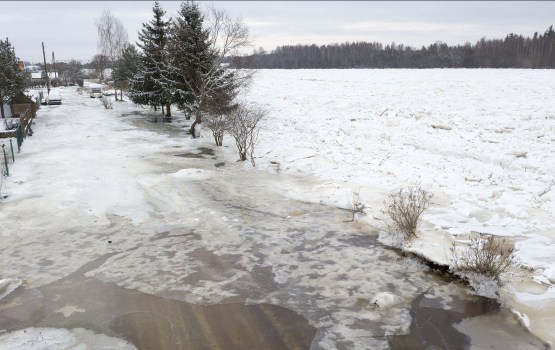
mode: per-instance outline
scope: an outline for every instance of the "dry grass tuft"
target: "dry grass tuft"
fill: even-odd
[[[417,229],[423,213],[429,207],[430,201],[433,195],[420,187],[416,186],[397,190],[391,193],[388,198],[384,203],[386,207],[383,211],[387,228],[390,233],[401,233],[407,241],[417,236]]]

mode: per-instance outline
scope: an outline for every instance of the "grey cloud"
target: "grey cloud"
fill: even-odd
[[[534,2],[497,1],[489,2],[467,1],[460,2],[420,1],[393,2],[355,1],[348,2],[316,1],[222,1],[218,2],[201,2],[201,7],[205,8],[212,4],[244,19],[249,26],[256,47],[261,46],[268,50],[284,44],[309,43],[321,44],[350,41],[379,41],[385,43],[395,42],[418,47],[440,40],[452,44],[477,41],[484,36],[490,38],[502,37],[511,32],[526,35],[544,31],[550,24],[554,24],[555,2],[542,1]],[[18,2],[2,2],[2,11],[0,15],[0,35],[9,37],[21,59],[41,60],[40,42],[44,41],[49,51],[55,50],[58,58],[91,58],[96,52],[96,33],[94,18],[99,16],[103,8],[109,8],[113,14],[121,20],[128,31],[131,42],[135,42],[142,23],[150,20],[153,2],[143,1],[100,1]],[[169,17],[175,15],[181,2],[163,0],[162,5]]]

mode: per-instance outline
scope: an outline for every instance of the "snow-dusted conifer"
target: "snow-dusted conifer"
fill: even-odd
[[[216,109],[221,109],[230,105],[236,94],[236,88],[232,73],[221,67],[220,51],[216,49],[215,41],[217,34],[204,27],[204,17],[199,8],[198,4],[193,1],[187,1],[182,4],[173,24],[169,41],[169,48],[172,70],[172,77],[174,88],[174,101],[181,110],[188,116],[192,115],[195,119],[190,129],[191,134],[196,138],[196,126],[202,122],[202,114],[211,112]]]
[[[12,46],[7,37],[4,41],[0,39],[0,111],[2,118],[5,118],[4,114],[3,105],[9,102],[11,98],[24,91],[28,83],[27,74],[19,68],[18,59]]]
[[[121,58],[117,65],[112,72],[112,78],[114,82],[115,87],[121,91],[130,89],[133,78],[141,69],[141,58],[139,54],[134,45],[128,45],[122,50]]]
[[[153,8],[154,17],[149,23],[143,23],[143,27],[139,34],[139,43],[136,44],[142,49],[141,63],[141,69],[135,76],[132,83],[131,94],[133,102],[140,104],[145,104],[155,107],[162,106],[166,106],[166,116],[171,116],[170,108],[172,97],[172,89],[165,77],[166,77],[165,71],[168,65],[168,55],[166,49],[169,22],[163,19],[165,12],[161,7],[158,2],[155,2]]]

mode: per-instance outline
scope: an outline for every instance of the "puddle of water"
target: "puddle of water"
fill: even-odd
[[[429,291],[416,297],[411,304],[411,324],[408,334],[389,336],[388,341],[391,350],[418,349],[438,349],[461,350],[472,348],[479,349],[497,349],[501,350],[514,348],[523,349],[549,349],[549,346],[522,329],[512,314],[495,300],[486,298],[468,295],[462,297],[458,295],[452,295],[447,299]],[[495,336],[491,333],[495,330]]]
[[[180,154],[175,155],[179,157],[190,158],[204,158],[208,156],[213,156],[215,155],[215,151],[213,149],[205,147],[199,147],[197,152],[188,152],[181,154]],[[223,163],[222,165],[226,163],[221,162]],[[218,167],[218,165],[215,166]]]
[[[305,349],[309,347],[316,331],[302,316],[285,308],[268,304],[250,305],[240,303],[204,306],[191,304],[183,301],[168,299],[124,288],[89,277],[85,277],[84,273],[101,265],[113,254],[109,254],[87,264],[71,275],[55,282],[35,289],[26,289],[21,287],[4,301],[0,308],[0,328],[9,331],[30,327],[83,328],[111,336],[121,337],[131,342],[139,349],[151,350],[166,349]]]

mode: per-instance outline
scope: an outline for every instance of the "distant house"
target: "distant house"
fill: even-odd
[[[31,72],[31,82],[32,86],[43,86],[47,84],[46,79],[43,78],[43,73],[42,71],[40,72]],[[51,81],[55,79],[58,79],[58,72],[49,72],[48,75]]]
[[[37,65],[32,65],[28,64],[30,65],[26,65],[26,69],[31,72],[37,72],[41,70],[41,67]]]

